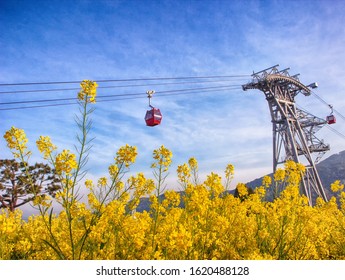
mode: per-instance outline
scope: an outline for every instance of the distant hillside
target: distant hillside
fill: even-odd
[[[329,191],[330,189],[329,187],[331,183],[332,183],[336,180],[341,180],[342,183],[345,183],[345,151],[333,155],[321,162],[317,165],[317,169],[319,173],[320,177],[325,188],[327,187]]]
[[[332,193],[330,189],[330,185],[336,180],[340,180],[343,183],[345,183],[345,151],[333,155],[322,161],[316,166],[327,196],[329,197]],[[248,186],[252,188],[255,188],[261,185],[263,176],[260,178],[256,179],[247,183],[247,187]],[[271,173],[266,175],[272,175]]]
[[[330,189],[330,184],[334,182],[335,180],[339,180],[343,183],[345,183],[345,151],[333,155],[322,161],[317,165],[317,169],[319,173],[320,178],[322,182],[327,196],[329,197],[333,194]],[[141,212],[145,210],[149,210],[150,205],[149,198],[142,198],[140,203],[136,211]],[[262,177],[246,183],[246,185],[254,189],[262,184]],[[181,197],[184,193],[180,192]],[[164,195],[160,196],[163,200]],[[266,175],[272,175],[271,173]],[[183,207],[182,203],[180,206]]]

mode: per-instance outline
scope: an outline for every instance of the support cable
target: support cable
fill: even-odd
[[[8,108],[0,108],[0,111],[4,111],[24,109],[30,109],[48,107],[73,105],[77,104],[77,98],[65,98],[63,99],[37,100],[29,101],[19,101],[3,103],[0,103],[0,105],[25,104],[45,102],[70,101],[73,102],[63,103],[49,104],[28,106],[24,106]],[[240,88],[236,86],[223,86],[221,87],[213,87],[193,89],[169,90],[156,92],[159,93],[164,93],[164,95],[157,95],[157,97],[168,97],[172,95],[179,95],[196,94],[195,91],[199,91],[197,93],[215,92],[215,90],[218,92],[228,90],[236,90]],[[107,98],[99,100],[98,99],[97,103],[102,102],[110,102],[131,99],[137,99],[146,98],[146,96],[143,96],[143,93],[135,93],[133,94],[118,94],[103,96],[98,96],[97,98]]]
[[[250,77],[250,75],[224,75],[222,76],[197,76],[175,77],[161,77],[145,78],[141,78],[119,79],[97,80],[98,83],[117,82],[123,82],[144,81],[148,81],[169,80],[181,80],[200,79],[204,79],[225,78],[231,78]],[[55,81],[53,82],[34,82],[14,83],[0,84],[0,86],[17,86],[38,85],[42,85],[63,84],[80,84],[80,81]]]
[[[327,126],[326,127],[333,132],[336,133],[336,134],[344,139],[345,139],[345,135],[337,130],[335,129],[331,126],[327,124]]]
[[[157,91],[157,93],[165,94],[168,93],[186,92],[191,91],[202,91],[212,89],[233,89],[240,88],[240,85],[228,85],[226,86],[219,86],[209,87],[195,88],[183,89],[173,90]],[[48,99],[30,100],[18,101],[4,102],[0,102],[0,105],[7,105],[20,104],[41,103],[47,102],[68,101],[75,100],[78,98],[74,97],[70,97],[72,98],[64,98]],[[97,96],[98,99],[101,98],[121,97],[126,96],[140,96],[143,94],[141,93],[130,93],[126,94],[119,94],[105,95],[101,95]]]
[[[345,139],[345,135],[332,127],[332,126],[326,123],[326,127],[333,132],[336,133],[336,134],[344,139]],[[311,115],[312,115],[309,111],[304,108],[296,103],[295,103],[298,108],[302,110]]]
[[[312,94],[320,101],[328,107],[330,107],[330,103],[327,102],[319,96],[314,92],[312,90]],[[335,113],[344,120],[345,120],[345,116],[343,115],[333,107],[334,108],[332,108]]]
[[[158,83],[154,83],[133,85],[129,84],[124,85],[104,86],[99,86],[98,89],[120,88],[142,87],[163,86],[171,85],[186,84],[192,84],[213,83],[220,83],[229,82],[229,80],[216,80],[214,81],[198,81],[180,82]],[[29,93],[50,92],[72,91],[79,91],[80,87],[78,88],[68,88],[46,89],[25,90],[5,91],[0,91],[0,94],[8,94]]]

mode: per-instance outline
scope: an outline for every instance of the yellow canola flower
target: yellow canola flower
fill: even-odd
[[[236,188],[237,188],[239,196],[242,197],[244,197],[248,195],[248,190],[245,184],[241,183],[239,183]]]
[[[27,151],[27,144],[28,140],[25,133],[23,129],[15,128],[17,127],[12,126],[9,130],[5,132],[4,136],[3,136],[7,143],[7,145],[11,150],[15,150],[19,152],[13,152],[14,156],[14,157],[18,158],[22,156],[27,156],[31,154],[31,152]]]
[[[12,126],[10,130],[6,131],[6,132],[4,135],[4,137],[7,142],[7,146],[11,149],[16,149],[18,144],[18,142],[23,142],[25,145],[27,142],[27,140],[25,135],[24,130],[16,128],[17,127]]]
[[[234,176],[234,172],[235,170],[234,165],[230,164],[229,164],[226,166],[225,173],[226,178],[232,178]]]
[[[156,168],[158,166],[164,167],[164,171],[167,171],[172,162],[172,152],[163,145],[160,145],[162,146],[158,149],[155,149],[153,152],[153,157],[156,161],[151,165],[152,168]]]
[[[56,172],[61,175],[62,173],[66,173],[66,175],[70,175],[72,170],[73,169],[77,168],[76,156],[68,150],[64,149],[61,153],[56,156],[55,166],[56,168]]]
[[[272,179],[271,177],[266,175],[267,176],[264,176],[262,181],[262,185],[267,188],[272,184]]]
[[[279,182],[281,182],[285,180],[285,170],[280,168],[279,169],[278,168],[274,174],[274,181]]]
[[[209,187],[212,192],[213,195],[217,195],[221,194],[224,190],[224,188],[221,182],[221,178],[218,174],[211,172],[211,174],[207,176],[207,178],[205,182],[205,185]]]
[[[191,177],[190,170],[189,166],[186,164],[182,164],[184,165],[179,165],[177,168],[177,173],[179,181],[183,183],[187,183],[188,182],[190,177]]]
[[[85,183],[86,188],[88,189],[92,189],[93,185],[93,181],[89,179],[86,179],[84,185]]]
[[[330,187],[333,193],[334,192],[339,192],[343,190],[344,188],[344,184],[341,184],[340,180],[337,180],[331,184]]]
[[[113,164],[114,165],[110,165],[108,168],[109,175],[113,178],[114,178],[118,175],[119,169],[117,165]]]
[[[303,174],[304,173],[306,169],[304,165],[300,163],[296,163],[295,161],[290,160],[285,162],[285,170],[290,173],[291,172],[295,172],[293,171],[299,172]]]
[[[303,169],[295,164],[290,164],[283,170],[279,171],[275,177],[285,188],[281,194],[272,201],[264,201],[265,187],[272,184],[271,178],[265,176],[261,187],[255,189],[254,194],[248,195],[248,190],[244,184],[238,184],[237,191],[247,199],[238,199],[232,195],[215,195],[224,189],[220,176],[215,173],[208,175],[203,183],[187,181],[184,195],[173,191],[164,192],[165,198],[159,201],[156,195],[150,195],[151,210],[139,212],[132,211],[138,206],[140,197],[151,193],[154,188],[154,181],[145,177],[142,172],[127,178],[117,175],[121,171],[121,166],[134,162],[137,150],[127,145],[118,154],[118,161],[111,165],[108,170],[114,185],[114,192],[121,195],[111,197],[107,203],[102,203],[93,189],[93,182],[86,179],[85,184],[91,191],[87,196],[89,205],[75,201],[73,205],[61,204],[63,208],[58,214],[33,215],[24,221],[18,213],[0,209],[0,259],[52,260],[61,258],[57,252],[61,251],[64,259],[125,260],[144,260],[153,259],[180,260],[213,259],[217,260],[276,259],[294,260],[305,259],[345,259],[344,245],[345,241],[345,194],[341,182],[337,181],[332,184],[333,191],[340,192],[336,195],[341,204],[340,208],[336,198],[331,198],[328,203],[318,198],[316,206],[310,207],[305,197],[300,195],[296,182],[300,180]],[[57,165],[63,173],[76,167],[75,158],[69,151],[65,150],[57,157]],[[52,198],[58,201],[69,198],[72,181],[68,178],[61,183],[67,186]],[[171,155],[168,151],[158,149],[155,162],[165,168]],[[197,167],[197,163],[189,163],[178,167],[178,173],[186,179]],[[34,202],[49,207],[50,200],[46,200],[38,197]],[[99,186],[108,183],[105,176],[98,180]],[[225,274],[231,272],[224,267],[218,270]],[[233,174],[233,169],[229,167],[227,176]],[[49,142],[42,139],[42,150],[46,149],[43,144]],[[154,221],[156,212],[158,218]]]
[[[126,167],[128,167],[133,163],[135,162],[137,154],[137,147],[133,146],[129,146],[127,143],[125,146],[120,147],[120,148],[117,153],[117,155],[115,159],[116,164],[125,164]],[[114,167],[112,171],[112,172],[115,171]]]
[[[119,192],[123,191],[123,190],[125,186],[125,184],[121,181],[117,182],[116,181],[116,186],[115,186],[117,191]]]
[[[40,205],[44,207],[50,207],[52,203],[51,198],[49,196],[45,195],[38,195],[38,197],[37,195],[33,201],[33,205]]]
[[[99,209],[100,205],[100,203],[98,199],[97,198],[94,193],[90,193],[87,195],[88,199],[88,203],[91,207],[95,209]]]
[[[196,159],[196,158],[193,157],[189,159],[188,163],[191,169],[196,169],[197,171],[198,167],[198,163]]]
[[[44,154],[43,155],[44,159],[48,159],[51,155],[52,152],[58,148],[53,144],[52,144],[51,140],[49,136],[40,136],[38,140],[36,142],[37,147],[40,152]]]
[[[147,193],[150,193],[154,188],[154,181],[151,179],[146,179],[146,178],[142,172],[138,173],[136,177],[132,177],[128,180],[133,186],[135,190],[134,195],[134,196],[139,197]]]
[[[96,90],[98,86],[98,85],[96,82],[88,80],[83,80],[80,85],[81,89],[78,94],[78,99],[87,103],[95,103],[96,101]]]
[[[101,187],[105,187],[107,184],[107,178],[106,177],[102,177],[100,178],[99,178],[98,182],[98,186]]]
[[[180,202],[180,197],[179,193],[178,193],[174,191],[169,190],[164,193],[165,199],[166,200],[168,205],[171,205],[175,207],[179,206]]]

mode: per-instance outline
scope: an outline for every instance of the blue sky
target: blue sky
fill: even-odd
[[[164,77],[247,75],[279,63],[281,69],[290,67],[290,74],[300,73],[300,81],[306,85],[316,81],[320,86],[314,92],[341,113],[345,112],[344,90],[345,86],[345,32],[344,25],[345,1],[232,1],[228,0],[172,1],[28,1],[0,0],[0,84],[34,82],[126,79]],[[221,174],[228,163],[235,164],[235,182],[247,182],[272,171],[272,130],[268,107],[263,93],[254,90],[243,92],[239,85],[251,81],[248,76],[216,83],[192,84],[165,84],[176,80],[160,81],[163,85],[149,85],[158,81],[144,81],[133,83],[129,87],[99,88],[99,95],[142,93],[142,98],[96,103],[93,118],[94,128],[89,136],[95,137],[88,166],[90,179],[105,175],[118,148],[126,143],[137,146],[139,154],[137,164],[132,168],[132,172],[143,171],[151,176],[152,151],[163,144],[174,152],[173,163],[168,187],[178,187],[175,178],[177,165],[184,163],[192,156],[198,158],[200,171],[203,176],[213,171]],[[30,141],[29,146],[33,152],[32,161],[42,161],[34,143],[40,135],[49,135],[60,150],[67,148],[72,150],[75,139],[75,124],[73,118],[78,111],[77,105],[19,110],[0,110],[0,132],[2,136],[12,125],[24,129]],[[76,91],[0,94],[1,102],[75,97]],[[148,106],[145,91],[151,89],[158,92],[151,102],[163,112],[162,125],[152,128],[146,127],[143,119]],[[322,119],[329,113],[327,106],[314,97],[297,96],[296,103]],[[344,139],[325,126],[317,135],[331,145],[331,150],[325,157],[345,149]],[[216,86],[236,85],[237,89],[164,96],[160,91]],[[0,86],[0,91],[12,91],[50,88],[54,86],[28,86]],[[12,157],[2,137],[0,141],[1,158]],[[333,128],[345,135],[345,124],[343,118],[339,118]],[[128,81],[120,83],[100,83],[100,86],[130,85]],[[53,85],[58,88],[79,87],[75,85]],[[1,104],[0,108],[10,107]]]

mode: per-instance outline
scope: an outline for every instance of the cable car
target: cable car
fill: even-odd
[[[160,124],[162,119],[162,115],[159,108],[155,108],[151,106],[151,109],[149,110],[147,110],[145,117],[146,125],[149,126],[155,126]]]
[[[336,123],[336,119],[334,115],[330,115],[326,117],[326,120],[328,124],[332,124]]]
[[[162,115],[159,109],[152,106],[151,105],[151,101],[150,103],[153,94],[156,93],[153,90],[147,91],[147,93],[149,100],[149,105],[150,109],[146,111],[145,120],[147,126],[151,126],[152,127],[160,124],[162,119]]]
[[[326,120],[328,124],[332,124],[336,123],[336,119],[334,115],[333,114],[333,106],[331,105],[327,105],[329,106],[331,110],[331,114],[326,117]]]

